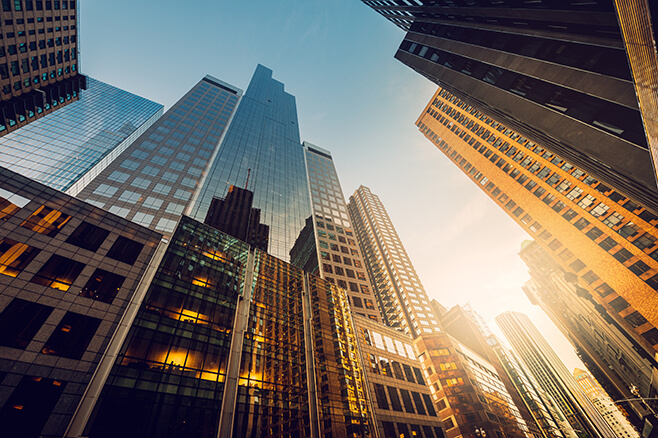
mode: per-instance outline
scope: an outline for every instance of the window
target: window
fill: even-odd
[[[55,236],[66,223],[70,220],[71,217],[59,211],[44,205],[38,209],[26,220],[20,225],[22,226],[36,232],[50,237]]]
[[[101,320],[72,312],[67,312],[62,319],[55,330],[42,349],[42,353],[76,359],[81,359],[83,355],[100,324]]]
[[[82,222],[65,242],[94,252],[98,250],[109,234],[109,231],[106,230],[86,222]]]
[[[629,270],[639,276],[650,270],[650,268],[647,264],[642,261],[637,261],[637,262],[630,266],[629,265]]]
[[[575,227],[582,231],[582,230],[590,224],[590,222],[583,218],[579,218],[574,224]]]
[[[53,309],[50,307],[16,298],[14,298],[0,315],[0,345],[20,349],[25,349],[39,330],[50,314]]]
[[[391,408],[396,411],[402,411],[402,405],[401,405],[397,390],[396,388],[389,386],[386,387],[390,399],[391,401]]]
[[[119,275],[100,269],[96,269],[94,273],[81,291],[79,295],[85,297],[107,303],[111,303],[126,278]]]
[[[629,307],[629,306],[628,302],[621,297],[617,297],[616,299],[612,300],[609,304],[616,312],[620,312],[625,309]]]
[[[561,242],[560,242],[556,239],[553,240],[553,241],[549,243],[548,247],[554,251],[558,249],[562,246]]]
[[[53,255],[32,278],[31,282],[39,284],[63,291],[67,291],[81,272],[85,265],[82,263],[57,255]]]
[[[595,240],[599,238],[599,237],[603,235],[603,232],[599,229],[596,227],[591,228],[586,234],[591,240]]]
[[[108,252],[107,256],[116,260],[132,265],[137,259],[142,250],[143,245],[130,239],[120,236],[119,236]]]
[[[586,265],[579,259],[576,259],[576,260],[569,265],[569,266],[574,272],[578,272],[585,268]]]
[[[635,224],[632,222],[628,222],[628,223],[621,227],[618,231],[619,234],[623,237],[627,238],[635,236],[639,231],[639,227]]]
[[[66,382],[35,376],[24,376],[9,397],[0,412],[0,424],[3,424],[3,435],[10,437],[38,437],[66,386]]]
[[[609,251],[618,244],[617,243],[614,239],[613,239],[609,237],[606,237],[603,241],[599,243],[599,246],[603,248],[604,250]]]
[[[571,221],[573,218],[577,216],[577,214],[574,210],[570,209],[568,209],[563,215],[563,216],[567,221]]]
[[[610,216],[606,217],[603,221],[604,224],[609,227],[612,228],[620,223],[624,218],[625,217],[616,212],[613,212]]]
[[[15,277],[26,267],[39,252],[38,249],[22,243],[7,238],[0,241],[0,273],[8,276]]]
[[[404,406],[406,412],[409,413],[415,414],[416,413],[413,405],[409,391],[405,389],[400,388],[400,392],[402,397],[402,399]]]
[[[615,291],[606,283],[604,283],[594,289],[596,292],[603,297],[607,296]]]
[[[635,328],[636,328],[646,323],[647,321],[639,312],[635,311],[624,318],[629,324]]]

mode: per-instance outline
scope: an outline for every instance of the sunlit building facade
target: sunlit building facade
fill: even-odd
[[[372,436],[372,423],[356,337],[345,292],[340,288],[191,218],[183,217],[177,227],[129,328],[122,339],[116,339],[116,356],[105,358],[106,373],[97,374],[66,435],[71,437],[172,436],[226,437],[235,436],[338,436],[361,437]]]
[[[566,367],[545,339],[526,315],[516,312],[508,311],[496,316],[495,321],[524,364],[544,390],[549,393],[576,432],[581,432],[592,437],[609,438],[617,437],[615,433],[599,413],[584,393]]]
[[[502,1],[494,3],[477,1],[461,4],[449,2],[393,1],[362,1],[407,32],[395,56],[400,61],[487,115],[616,188],[626,195],[658,212],[658,190],[651,158],[658,159],[656,120],[658,100],[653,90],[658,84],[658,63],[651,15],[656,16],[655,2],[598,0],[585,2],[528,2]]]
[[[398,330],[356,315],[354,320],[360,352],[363,359],[366,381],[370,391],[373,416],[380,438],[397,438],[402,435],[431,438],[441,438],[445,436],[442,425],[424,378],[414,351],[412,338]]]
[[[74,0],[48,1],[18,0],[12,1],[3,1],[1,13],[3,38],[0,46],[0,136],[16,130],[34,121],[79,99],[81,91],[87,88],[87,78],[79,73],[80,69],[78,55],[79,44],[78,37],[78,2]]]
[[[360,186],[350,198],[348,206],[349,213],[365,259],[367,268],[386,324],[392,327],[396,327],[415,337],[422,333],[432,333],[440,330],[438,322],[433,312],[426,292],[396,231],[390,218],[378,196],[365,186]]]
[[[633,386],[637,388],[640,395],[649,399],[655,397],[656,392],[653,374],[657,364],[655,358],[639,345],[635,339],[613,318],[606,308],[596,302],[589,293],[569,279],[573,280],[548,253],[535,242],[524,242],[520,254],[521,258],[528,267],[531,279],[523,286],[523,290],[532,303],[541,307],[570,342],[585,365],[614,400],[631,399],[621,403],[632,423],[639,427],[643,426],[643,417],[649,414],[648,410],[629,389]],[[656,405],[652,400],[647,403]]]
[[[46,117],[41,117],[21,129],[0,137],[0,165],[46,185],[75,196],[163,114],[163,106],[152,101],[88,77],[88,88],[77,101]]]
[[[134,308],[134,300],[144,289],[142,279],[149,271],[149,262],[157,253],[162,235],[0,167],[0,420],[3,437],[62,437],[105,353],[126,312]]]
[[[575,368],[573,372],[574,377],[603,417],[610,425],[620,438],[639,438],[639,433],[633,427],[601,386],[594,378],[591,374],[584,370]]]
[[[211,158],[211,162],[188,214],[201,222],[205,219],[213,198],[222,198],[226,196],[231,185],[249,190],[254,193],[252,207],[260,210],[260,222],[269,227],[268,252],[284,261],[290,261],[290,252],[311,213],[303,150],[300,139],[295,97],[285,91],[284,84],[272,78],[273,71],[259,64],[216,153]]]
[[[630,200],[611,187],[591,176],[584,171],[480,112],[444,90],[440,88],[416,122],[422,133],[472,180],[541,246],[566,272],[576,275],[578,284],[611,314],[623,329],[650,355],[654,355],[658,346],[658,308],[655,297],[658,286],[658,230],[658,218],[643,206]]]
[[[376,298],[352,224],[348,215],[345,200],[332,157],[330,152],[308,142],[303,143],[308,174],[308,184],[314,219],[309,225],[314,227],[313,232],[317,254],[312,255],[318,258],[318,275],[346,290],[348,294],[352,311],[358,315],[366,316],[376,321],[382,321]],[[300,238],[299,245],[304,241]]]
[[[505,436],[518,437],[526,437],[528,430],[526,426],[495,368],[485,359],[446,333],[422,334],[414,342],[427,384],[429,385],[433,400],[442,420],[446,434],[448,438],[483,436],[501,438]]]

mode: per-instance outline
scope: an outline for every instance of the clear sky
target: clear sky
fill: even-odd
[[[570,346],[539,308],[531,305],[520,288],[529,277],[518,255],[521,243],[529,236],[419,133],[414,123],[437,87],[392,57],[405,33],[357,0],[259,0],[169,1],[88,0],[80,2],[80,71],[91,76],[169,107],[207,73],[244,90],[258,62],[274,70],[274,77],[284,83],[288,92],[296,96],[301,138],[331,151],[347,198],[361,185],[368,186],[383,202],[430,296],[448,307],[470,301],[495,330],[494,316],[508,309],[527,313],[570,368],[581,365]]]

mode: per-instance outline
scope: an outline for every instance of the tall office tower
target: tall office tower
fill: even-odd
[[[566,367],[528,317],[520,313],[508,311],[495,317],[496,322],[515,351],[545,391],[550,394],[575,430],[594,437],[615,437],[616,435],[589,400]]]
[[[160,232],[169,236],[205,175],[207,166],[216,152],[220,140],[234,112],[241,94],[241,90],[207,75],[200,81],[126,149],[120,154],[78,193],[77,197],[117,215]]]
[[[81,90],[87,88],[87,78],[79,73],[77,18],[77,2],[73,0],[50,1],[16,0],[3,0],[1,14],[3,39],[0,45],[0,137],[77,100]]]
[[[618,437],[625,438],[639,438],[639,434],[633,427],[598,382],[586,371],[581,369],[575,368],[573,372],[574,377],[595,406],[617,434]]]
[[[527,437],[529,430],[506,389],[496,369],[484,358],[445,332],[444,333],[422,334],[414,340],[415,347],[435,404],[440,415],[448,438],[467,437],[500,437],[504,436],[515,437]]]
[[[413,339],[407,334],[393,328],[360,316],[354,316],[354,321],[357,332],[357,339],[365,373],[365,381],[370,390],[373,419],[378,430],[377,436],[388,438],[405,437],[414,437],[441,438],[445,437],[441,421],[431,397],[431,392],[425,381],[413,348]]]
[[[495,335],[491,335],[487,340],[501,364],[506,374],[518,392],[527,411],[531,413],[534,423],[541,431],[539,435],[545,438],[575,437],[577,436],[548,394],[542,390],[537,382],[519,360],[512,351],[506,348]]]
[[[164,106],[89,77],[87,90],[81,95],[79,100],[46,117],[40,118],[19,130],[0,138],[0,165],[46,185],[74,196],[162,115]]]
[[[379,197],[364,186],[360,186],[350,198],[348,210],[364,255],[369,275],[371,279],[387,325],[400,328],[407,333],[415,337],[422,333],[429,333],[440,331],[439,324],[430,306],[429,299],[393,225]]]
[[[170,437],[299,436],[372,437],[372,415],[365,392],[364,371],[360,364],[356,334],[345,293],[342,289],[196,220],[183,216],[172,236],[159,264],[151,273],[153,279],[138,302],[139,309],[123,324],[127,329],[114,339],[67,431],[66,437]]]
[[[0,424],[2,437],[40,437],[61,438],[82,397],[126,311],[134,308],[134,300],[143,288],[142,279],[161,239],[161,235],[6,169],[0,168]]]
[[[319,264],[318,272],[321,277],[347,290],[353,312],[381,322],[382,317],[367,273],[365,264],[347,212],[347,208],[336,170],[330,152],[308,142],[303,143],[308,175],[308,183],[315,222],[314,238]]]
[[[618,321],[621,326],[652,356],[658,351],[658,309],[656,298],[658,287],[658,230],[658,218],[648,210],[563,159],[486,116],[444,90],[439,90],[417,121],[420,130],[431,141],[514,220],[567,272],[579,276],[578,283]]]
[[[509,376],[498,355],[492,347],[497,341],[495,337],[488,329],[481,316],[471,307],[454,306],[444,315],[440,319],[441,328],[452,337],[485,360],[494,368],[499,379],[502,383],[515,407],[515,411],[519,416],[519,423],[523,423],[529,434],[536,436],[541,435],[542,429],[533,414],[526,406],[524,401],[528,396],[520,392],[525,389],[516,385],[514,380]],[[512,423],[511,432],[509,424],[503,424],[504,433],[516,434],[517,430],[516,424]]]
[[[290,259],[289,253],[311,213],[304,160],[304,152],[300,142],[295,97],[284,91],[284,84],[272,78],[272,71],[259,64],[217,152],[212,159],[212,163],[189,211],[190,216],[203,221],[210,207],[213,197],[222,198],[226,196],[231,185],[244,188],[253,192],[253,208],[261,210],[260,222],[269,227],[268,252],[278,258],[285,261]]]
[[[654,374],[658,364],[653,355],[648,353],[629,333],[626,328],[610,316],[610,312],[603,306],[597,303],[587,291],[573,282],[573,278],[569,275],[552,259],[550,255],[535,242],[524,242],[520,255],[522,259],[528,267],[531,278],[522,288],[532,303],[541,307],[570,342],[587,368],[603,386],[610,396],[615,400],[632,399],[621,404],[629,415],[630,421],[638,427],[642,427],[644,416],[650,413],[645,407],[629,389],[633,386],[637,388],[640,396],[647,398],[655,398],[656,386]],[[637,324],[638,313],[628,315],[626,321]],[[655,402],[648,401],[656,407]]]
[[[650,3],[655,20],[658,10],[655,2],[598,0],[589,2],[524,2],[502,1],[497,3],[473,2],[467,5],[437,2],[403,1],[382,2],[362,0],[367,4],[408,31],[395,56],[399,60],[477,109],[615,187],[626,195],[658,212],[658,190],[651,160],[650,147],[656,164],[658,157],[658,127],[656,123],[658,98],[652,90],[658,85],[656,51],[648,10]]]

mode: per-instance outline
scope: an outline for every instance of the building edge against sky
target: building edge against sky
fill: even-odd
[[[658,308],[653,304],[658,282],[657,216],[589,175],[503,125],[487,117],[446,91],[439,89],[417,121],[420,131],[433,143],[513,219],[537,241],[565,271],[577,275],[579,285],[587,290],[652,357],[658,344]]]
[[[506,1],[487,8],[475,3],[466,5],[424,4],[409,2],[362,1],[407,33],[394,57],[481,111],[612,185],[625,194],[658,212],[658,190],[650,152],[656,149],[656,133],[652,123],[656,118],[656,96],[646,90],[655,85],[656,58],[655,31],[647,18],[650,10],[656,15],[656,7],[646,5],[653,2],[618,2],[599,0],[585,3],[565,2],[556,5],[539,2],[518,4]]]

